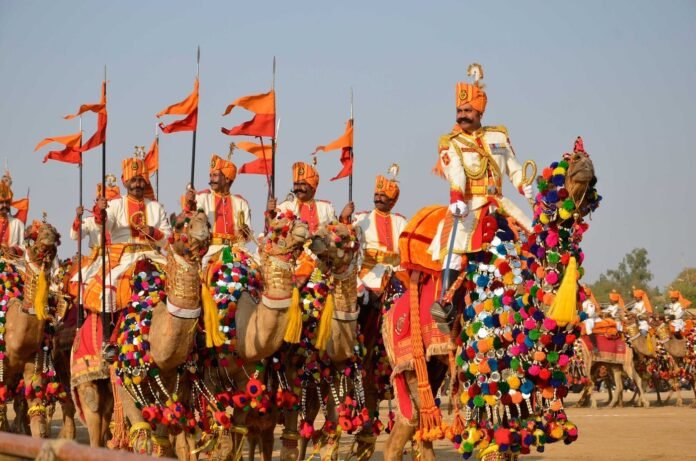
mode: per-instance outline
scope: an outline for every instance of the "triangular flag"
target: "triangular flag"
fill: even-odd
[[[195,131],[197,127],[197,119],[199,99],[199,81],[197,77],[194,82],[194,90],[184,100],[169,106],[156,115],[158,118],[164,115],[187,115],[184,119],[173,122],[168,125],[160,124],[161,130],[165,133],[169,133],[187,131]]]
[[[229,129],[221,128],[222,133],[232,136],[235,135],[241,135],[261,137],[275,137],[275,92],[272,90],[267,93],[244,96],[236,100],[226,108],[223,116],[228,115],[234,107],[242,107],[256,114],[252,119]]]
[[[257,157],[257,159],[242,165],[239,170],[239,174],[260,174],[269,175],[272,167],[272,150],[270,145],[263,145],[251,142],[244,141],[236,143],[236,147],[252,154]]]
[[[18,219],[23,223],[26,224],[29,208],[29,196],[12,202],[11,206],[15,208],[17,211],[14,217]]]
[[[353,145],[353,124],[350,119],[346,124],[346,128],[344,134],[330,143],[324,146],[318,146],[315,150],[315,152],[322,151],[326,152],[338,149],[342,149],[340,160],[343,165],[341,171],[330,181],[334,181],[352,175],[353,159],[353,155],[352,151]]]
[[[159,164],[159,146],[158,137],[156,137],[151,146],[144,159],[147,171],[151,176],[158,170]]]

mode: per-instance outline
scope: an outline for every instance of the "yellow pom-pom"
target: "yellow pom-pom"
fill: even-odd
[[[559,215],[561,218],[562,219],[569,219],[572,215],[573,214],[569,211],[563,208],[562,207],[559,211]]]
[[[511,389],[517,389],[519,388],[521,384],[520,380],[517,376],[513,375],[509,377],[508,376],[507,382]]]
[[[563,175],[566,173],[566,169],[562,167],[558,167],[553,170],[553,175]]]
[[[539,219],[542,224],[548,224],[549,222],[550,221],[548,216],[544,213],[542,213],[541,215],[540,213]]]

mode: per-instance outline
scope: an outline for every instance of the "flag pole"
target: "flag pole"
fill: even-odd
[[[106,310],[106,224],[106,207],[101,212],[101,261],[102,267],[101,271],[102,281],[102,308],[101,312],[102,332],[102,341],[104,347],[109,343],[111,333],[111,325],[109,317]],[[101,193],[101,197],[106,199],[106,134],[102,146],[102,160],[101,164],[102,168],[101,180],[102,184]],[[107,70],[106,65],[104,67],[104,95],[106,100]]]
[[[155,174],[155,197],[157,201],[159,198],[159,192],[158,188],[159,180],[159,159],[158,161],[158,166],[157,170]],[[155,138],[156,148],[159,149],[159,129],[158,131],[159,125],[157,121],[155,124]]]
[[[353,95],[353,90],[351,86],[350,93],[350,117],[349,122],[351,127],[353,127],[354,123]],[[352,197],[353,187],[353,178],[354,164],[351,164],[351,172],[349,178],[349,202],[353,201]],[[350,157],[352,162],[354,162],[353,148],[351,145],[350,152]]]
[[[191,167],[190,178],[190,184],[192,188],[194,187],[195,165],[196,144],[197,130],[197,122],[196,127],[193,132],[192,147]],[[200,45],[197,48],[197,66],[196,79],[199,80],[200,70]]]
[[[272,162],[271,165],[271,177],[269,194],[271,197],[275,197],[275,169],[276,137],[277,133],[274,133],[274,136],[271,141]],[[273,59],[272,74],[272,91],[275,91],[276,69],[276,58],[274,55]],[[277,115],[276,110],[276,99],[274,94],[274,115]]]
[[[82,325],[84,321],[84,316],[82,294],[83,285],[82,272],[82,216],[80,216],[80,222],[78,228],[77,269],[78,267],[78,297],[77,326],[78,330]],[[79,173],[79,207],[83,209],[83,169],[82,154],[80,151],[80,160],[78,165]],[[79,125],[80,139],[79,146],[82,147],[82,115],[79,116]]]

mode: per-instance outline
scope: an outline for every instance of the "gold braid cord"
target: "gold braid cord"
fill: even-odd
[[[167,258],[166,275],[167,273],[167,298],[174,306],[185,309],[197,309],[200,305],[200,290],[201,282],[199,272],[197,267],[184,261],[170,252]]]

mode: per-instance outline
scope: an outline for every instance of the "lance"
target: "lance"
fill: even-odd
[[[272,157],[270,179],[270,184],[269,197],[275,197],[275,164],[276,142],[277,133],[275,133],[271,141],[271,147]],[[276,59],[274,55],[273,59],[272,74],[272,91],[275,91],[276,69]],[[276,99],[274,94],[274,116],[276,113]]]
[[[158,188],[159,180],[159,157],[158,160],[158,165],[157,169],[155,173],[155,192],[156,200],[160,199],[159,198]],[[158,152],[159,150],[159,125],[157,121],[155,124],[155,145]],[[195,142],[194,144],[194,151],[195,149]]]
[[[353,150],[353,146],[351,145],[349,152],[351,164],[351,172],[349,176],[349,202],[352,202],[353,180],[353,164],[352,164],[354,157]],[[351,127],[355,126],[354,125],[354,119],[353,96],[353,90],[351,86],[350,93],[350,117],[349,122]],[[354,141],[354,135],[353,138]]]
[[[78,267],[78,301],[77,324],[78,329],[82,326],[84,319],[84,311],[82,293],[83,288],[82,267],[82,216],[80,216],[80,222],[78,228],[77,269]],[[78,165],[79,175],[79,207],[83,209],[83,169],[82,154],[80,151],[80,157]],[[80,149],[82,146],[82,115],[80,115],[79,120],[80,142]]]
[[[191,187],[194,187],[195,165],[196,144],[197,130],[197,121],[196,126],[193,132],[192,143],[192,151],[191,164],[190,181]],[[200,70],[200,45],[197,48],[197,66],[196,79],[199,80]],[[198,110],[198,108],[195,109]]]
[[[106,291],[107,293],[106,283],[106,207],[101,212],[101,260],[102,268],[101,272],[102,280],[102,309],[101,313],[102,331],[102,341],[103,345],[108,345],[111,334],[111,324],[109,316],[106,309]],[[102,160],[101,164],[102,168],[101,180],[102,184],[101,192],[101,196],[105,201],[106,197],[106,132],[102,146]],[[105,102],[106,100],[107,70],[105,64],[104,69],[104,84]]]

